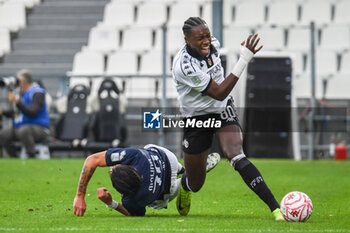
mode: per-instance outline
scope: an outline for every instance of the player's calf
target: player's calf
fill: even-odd
[[[269,207],[271,211],[271,212],[279,208],[279,205],[272,193],[266,184],[262,176],[257,168],[248,160],[244,154],[242,154],[235,156],[231,161],[231,165],[233,166],[236,171],[238,171],[242,178],[250,189],[256,193]]]

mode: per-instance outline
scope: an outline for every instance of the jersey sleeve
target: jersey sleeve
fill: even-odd
[[[132,216],[144,216],[146,212],[146,208],[142,206],[138,206],[135,201],[129,200],[129,198],[127,197],[123,197],[122,199],[122,203],[123,205],[128,211]]]
[[[196,62],[195,62],[193,57],[189,56],[188,54],[184,54],[180,59],[178,65],[177,63],[176,69],[174,72],[175,77],[176,81],[181,83],[194,89],[199,92],[203,92],[208,86],[210,83],[211,79],[209,75],[201,70],[200,65]]]
[[[131,148],[110,148],[112,149],[108,149],[105,155],[105,158],[107,166],[113,166],[117,164],[119,164],[127,160],[129,160],[133,158],[139,151],[137,149]]]
[[[214,47],[220,56],[220,51],[221,47],[220,42],[214,37],[212,37],[212,42],[211,43]]]

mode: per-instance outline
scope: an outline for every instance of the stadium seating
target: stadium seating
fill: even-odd
[[[261,28],[256,31],[261,38],[263,38],[263,42],[260,43],[262,43],[264,47],[264,51],[271,50],[281,50],[285,48],[285,39],[284,30],[281,28],[277,28],[263,27],[265,28]]]
[[[70,1],[48,0],[50,1],[43,1],[36,5],[23,16],[27,23],[25,28],[20,30],[16,33],[11,32],[13,36],[11,52],[5,55],[0,66],[0,76],[7,76],[15,74],[19,70],[25,68],[31,70],[35,77],[41,78],[53,96],[56,95],[57,89],[64,86],[61,82],[67,71],[72,70],[72,66],[74,54],[80,50],[82,46],[87,44],[89,30],[103,17],[103,10],[106,0],[91,0],[88,4],[82,0]],[[7,16],[1,13],[0,18],[4,16],[7,20],[0,19],[0,25],[5,24],[10,18],[13,23],[21,17],[14,13]],[[11,0],[6,0],[2,7],[13,1]],[[21,11],[25,12],[22,6]],[[52,83],[57,86],[51,86]],[[20,3],[12,3],[18,5]]]
[[[95,113],[99,111],[100,109],[100,104],[98,100],[98,91],[102,83],[106,78],[102,77],[96,77],[89,80],[91,84],[90,87],[90,93],[87,100],[87,110],[86,108],[87,113]],[[120,91],[119,95],[120,101],[120,112],[124,114],[125,112],[125,106],[126,102],[124,96],[122,88],[123,88],[123,79],[119,77],[115,77],[117,78],[108,78],[113,80],[117,86]]]
[[[178,98],[178,94],[172,77],[168,77],[166,80],[166,97],[170,99],[171,98],[176,99]],[[163,86],[163,80],[159,83],[161,83],[160,87],[160,91],[162,92]]]
[[[175,0],[147,0],[147,2],[152,3],[158,3],[170,5],[175,2],[173,1]]]
[[[133,24],[134,20],[134,6],[132,3],[128,2],[123,2],[111,1],[113,2],[109,3],[105,6],[103,20],[103,24],[113,26],[117,28],[124,28],[129,26]]]
[[[350,52],[345,52],[347,53],[342,54],[341,59],[341,63],[339,71],[339,74],[342,75],[350,77]]]
[[[269,14],[267,20],[267,24],[282,27],[289,27],[297,24],[298,22],[298,6],[297,2],[293,1],[273,1],[269,6]]]
[[[100,107],[99,111],[96,113],[95,118],[93,125],[94,139],[98,142],[108,142],[112,147],[112,141],[116,140],[120,141],[121,137],[121,128],[123,127],[121,119],[121,115],[119,109],[119,99],[120,91],[115,82],[111,79],[104,79],[101,84],[97,92],[99,105]]]
[[[162,75],[163,69],[163,55],[162,51],[157,50],[153,50],[147,53],[146,53],[141,56],[141,60],[139,74],[142,75],[155,75],[159,76]],[[171,75],[170,69],[171,67],[170,62],[170,58],[171,57],[167,56],[167,61],[166,70],[167,74]]]
[[[350,99],[350,94],[349,90],[350,84],[350,78],[347,74],[346,76],[342,75],[336,75],[335,77],[329,80],[328,81],[327,85],[326,98],[329,99]]]
[[[265,6],[266,6],[263,1],[245,1],[236,5],[235,11],[235,15],[233,23],[234,26],[239,26],[254,27],[261,26],[264,24],[265,20],[265,13],[266,11]]]
[[[87,128],[88,130],[89,117],[86,113],[86,100],[89,93],[89,89],[84,85],[75,85],[68,95],[67,108],[67,113],[62,116],[61,120],[57,126],[57,134],[59,139],[63,141],[67,141],[71,145],[72,141],[77,139],[80,140],[86,138],[88,133]]]
[[[8,29],[12,32],[16,32],[20,29],[25,27],[26,23],[25,5],[18,3],[9,3],[11,2],[0,5],[0,27],[3,27]]]
[[[71,77],[69,80],[69,89],[73,89],[76,85],[83,85],[87,87],[88,88],[90,88],[90,78],[82,77]]]
[[[170,7],[170,14],[168,24],[168,26],[172,27],[174,26],[178,27],[182,27],[183,24],[185,20],[192,16],[200,16],[200,8],[198,4],[194,2],[189,2],[185,1],[184,3],[183,1],[175,4]]]
[[[115,4],[124,3],[131,3],[135,5],[139,4],[143,2],[143,0],[112,0],[112,3],[117,3]]]
[[[98,26],[91,29],[89,35],[88,49],[91,50],[101,52],[105,54],[108,53],[112,52],[117,50],[119,46],[119,31],[114,28],[114,27],[107,25],[102,24]]]
[[[338,68],[337,54],[333,51],[321,50],[317,50],[315,59],[316,65],[316,74],[318,79],[328,79],[330,78],[337,72]],[[307,59],[306,70],[306,74],[310,75],[311,71],[311,67],[310,62],[311,64],[311,59]]]
[[[67,111],[68,100],[68,96],[67,95],[63,95],[56,99],[54,103],[54,108],[58,114],[65,114]],[[90,78],[82,77],[71,77],[69,80],[69,85],[68,83],[69,90],[73,90],[75,86],[80,85],[84,86],[89,89],[90,89],[90,83],[91,79]],[[90,110],[86,110],[87,113],[89,113],[92,111]]]
[[[40,0],[8,0],[9,2],[14,3],[20,3],[24,5],[25,7],[30,9],[34,7],[34,5],[36,5],[40,3]]]
[[[293,95],[297,98],[310,98],[311,96],[311,82],[310,75],[302,75],[302,76],[298,78],[294,78],[292,81]],[[316,84],[315,88],[316,92],[315,94],[316,98],[322,98],[323,94],[323,87],[322,80],[317,78],[316,79]]]
[[[0,57],[1,57],[6,53],[10,52],[11,48],[10,34],[8,29],[4,28],[0,28]]]
[[[233,15],[232,17],[233,13],[232,15],[233,10],[234,2],[233,2],[229,0],[225,0],[224,2],[223,0],[223,23],[224,27],[225,27],[229,26],[232,22],[232,19]]]
[[[315,22],[318,25],[326,25],[330,23],[331,21],[331,6],[330,2],[326,1],[323,1],[311,0],[302,4],[301,18],[299,24],[302,25],[309,25],[311,21]]]
[[[173,54],[177,53],[182,46],[183,46],[185,42],[183,34],[182,29],[178,27],[171,27],[167,28],[167,49],[168,53]],[[159,28],[156,32],[156,37],[155,44],[153,49],[158,50],[162,50],[163,48],[163,31]]]
[[[129,51],[118,51],[109,55],[107,60],[106,75],[112,76],[123,75],[136,75],[138,71],[138,56],[135,52]]]
[[[159,2],[145,2],[145,3],[139,6],[138,9],[137,19],[136,20],[135,25],[155,28],[159,27],[166,22],[167,18],[167,7],[166,5]]]
[[[333,25],[327,27],[322,30],[322,34],[320,42],[320,48],[323,49],[341,52],[350,48],[350,40],[349,27],[344,25]]]
[[[161,51],[153,50],[149,52],[142,55],[141,58],[140,69],[139,74],[144,75],[161,75],[162,73],[162,53]]]
[[[334,22],[336,24],[345,24],[349,25],[350,23],[350,16],[349,12],[350,6],[350,2],[348,1],[344,0],[339,2],[335,5],[335,9]]]
[[[303,53],[294,51],[293,53],[292,51],[292,63],[293,71],[292,71],[294,76],[297,77],[298,77],[304,73],[305,67],[304,57],[305,55]]]
[[[205,20],[208,25],[208,26],[212,31],[212,24],[213,26],[212,21],[212,4],[211,2],[207,2],[203,5],[202,6],[202,15],[201,17]]]
[[[239,52],[240,47],[242,42],[247,40],[248,37],[251,33],[252,35],[252,30],[250,28],[246,27],[227,27],[229,28],[224,28],[223,35],[223,47],[230,50],[237,52]]]
[[[74,57],[73,65],[73,69],[71,75],[79,76],[90,75],[103,75],[104,73],[104,57],[102,53],[91,51],[85,50],[87,51],[78,52]]]
[[[135,26],[124,30],[122,40],[121,49],[124,50],[129,51],[142,52],[150,50],[153,44],[153,32],[151,28],[143,27],[139,27]]]
[[[134,77],[136,78],[131,78],[127,80],[125,94],[127,98],[134,99],[148,99],[159,98],[161,94],[161,91],[159,83],[159,78],[145,78],[139,77],[141,78]]]
[[[293,51],[297,51],[307,53],[309,52],[311,47],[310,44],[310,30],[306,28],[291,28],[289,31],[287,41],[287,49]]]

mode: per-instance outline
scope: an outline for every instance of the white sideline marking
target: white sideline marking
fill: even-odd
[[[258,233],[265,232],[315,232],[346,233],[350,233],[350,229],[316,229],[312,230],[298,229],[289,229],[279,230],[270,228],[264,229],[233,229],[227,228],[219,229],[197,228],[180,229],[178,228],[77,228],[73,227],[53,228],[8,228],[0,227],[0,231],[107,231],[112,231],[135,232],[191,232],[195,231],[212,232],[260,232]]]

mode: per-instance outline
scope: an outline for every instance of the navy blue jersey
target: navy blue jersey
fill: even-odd
[[[165,153],[153,147],[147,149],[125,148],[112,148],[107,151],[105,156],[107,165],[112,166],[119,164],[129,165],[136,169],[141,178],[142,182],[141,189],[134,195],[128,196],[122,195],[122,205],[133,215],[141,216],[145,214],[145,207],[149,204],[161,198],[164,193],[169,193],[171,172],[170,165]]]

